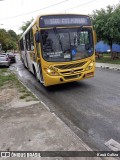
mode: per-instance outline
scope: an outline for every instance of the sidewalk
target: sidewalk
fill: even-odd
[[[103,63],[96,63],[96,67],[99,68],[103,68],[116,70],[120,70],[120,65],[119,64],[115,64]]]
[[[35,104],[28,106],[16,108],[12,108],[8,110],[2,111],[2,113],[0,113],[0,123],[1,121],[0,129],[1,133],[0,134],[0,150],[3,151],[91,151],[91,149],[66,125],[54,114],[50,112],[46,109],[44,105],[39,102]],[[91,160],[97,159],[98,160],[102,158],[95,158],[91,157],[93,158],[88,158]],[[53,158],[47,158],[47,160],[49,159],[53,160],[57,159],[52,157]],[[82,160],[89,159],[87,158],[81,158]],[[79,158],[75,158],[75,160],[80,159],[80,156]],[[60,158],[60,160],[62,160],[65,158]],[[7,158],[7,160],[11,159],[11,158]],[[74,159],[72,156],[71,160]],[[18,158],[13,158],[15,160]],[[33,158],[28,159],[33,160]],[[58,157],[57,160],[59,160]],[[44,159],[46,158],[41,158]]]

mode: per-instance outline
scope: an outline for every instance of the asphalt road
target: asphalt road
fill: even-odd
[[[88,79],[82,81],[59,85],[46,88],[38,82],[30,72],[24,68],[20,60],[18,59],[16,64],[11,65],[11,69],[16,70],[18,74],[20,79],[48,106],[51,112],[55,112],[55,114],[63,120],[82,140],[94,150],[109,150],[104,143],[112,138],[116,141],[120,143],[120,72],[118,71],[108,70],[97,68],[94,78]]]

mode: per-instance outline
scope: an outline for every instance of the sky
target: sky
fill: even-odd
[[[0,28],[3,28],[7,30],[11,29],[15,31],[18,34],[22,33],[21,32],[20,28],[24,23],[25,22],[37,17],[37,15],[45,14],[58,13],[65,13],[84,14],[92,14],[93,11],[97,9],[98,10],[102,8],[106,8],[106,6],[111,5],[116,5],[120,3],[120,0],[77,0],[0,0]]]

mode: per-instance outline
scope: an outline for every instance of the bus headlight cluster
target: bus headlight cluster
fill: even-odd
[[[92,61],[87,67],[86,70],[91,70],[93,68],[94,64]]]
[[[46,69],[45,69],[47,73],[48,74],[52,76],[58,76],[59,75],[57,71],[54,67],[50,67]]]
[[[47,73],[51,73],[51,71],[48,67],[47,72]]]

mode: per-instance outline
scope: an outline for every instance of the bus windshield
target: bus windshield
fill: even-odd
[[[78,60],[92,56],[94,49],[93,41],[92,30],[91,28],[72,28],[62,29],[55,28],[51,29],[41,30],[42,42],[42,54],[43,58],[47,61],[54,62],[61,62]]]

